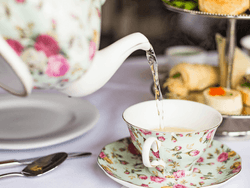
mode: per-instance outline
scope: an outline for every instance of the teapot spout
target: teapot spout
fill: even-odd
[[[119,40],[107,47],[97,52],[95,56],[91,66],[87,72],[81,78],[74,82],[68,87],[59,91],[63,92],[69,96],[78,97],[86,96],[90,94],[101,88],[113,75],[130,54],[137,50],[143,50],[147,51],[152,47],[148,40],[143,34],[139,33],[134,33],[123,38]]]

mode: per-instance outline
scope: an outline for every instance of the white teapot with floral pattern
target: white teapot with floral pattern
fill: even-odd
[[[70,96],[82,96],[90,94],[104,85],[115,72],[126,58],[133,52],[139,49],[149,50],[151,46],[146,37],[139,33],[132,34],[118,41],[102,50],[98,51],[99,46],[101,19],[101,7],[105,0],[0,0],[0,86],[14,95],[25,96],[31,93],[32,88],[49,89],[55,89],[64,93]]]

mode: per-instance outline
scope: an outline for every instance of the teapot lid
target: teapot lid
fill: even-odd
[[[33,80],[27,66],[25,64],[21,59],[16,53],[0,35],[0,87],[1,87],[12,94],[19,96],[26,96],[31,93],[33,82]]]

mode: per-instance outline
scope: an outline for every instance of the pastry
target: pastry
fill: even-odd
[[[168,87],[168,91],[169,89],[170,93],[172,93],[179,96],[183,96],[183,97],[187,96],[189,91],[188,88],[186,88],[181,77],[179,76],[178,78],[172,77],[168,78],[164,84],[163,83],[163,88],[164,88]]]
[[[237,85],[239,85],[242,79],[242,78],[246,73],[247,69],[249,69],[250,67],[250,60],[249,56],[237,47],[235,51],[234,64],[233,63],[232,77],[231,88],[234,89],[235,89]]]
[[[235,50],[233,67],[232,74],[231,87],[232,89],[236,89],[236,86],[239,85],[240,82],[242,78],[246,73],[246,71],[249,67],[250,69],[250,59],[240,48],[236,47]],[[219,66],[221,78],[220,76],[220,86],[225,87],[226,87],[227,75],[228,68],[225,57],[225,49],[226,39],[219,34],[216,34],[216,38],[217,46],[219,57]]]
[[[195,92],[190,92],[187,98],[188,100],[201,103],[204,104],[205,104],[205,99],[203,93],[203,91],[193,91]]]
[[[210,66],[212,65],[200,64],[179,63],[170,70],[169,77],[163,85],[163,88],[168,87],[169,91],[175,94],[182,96],[187,96],[189,91],[200,91],[208,87],[213,86],[219,83],[219,71],[218,67]]]
[[[243,104],[248,105],[246,106],[250,106],[250,74],[247,74],[249,75],[245,75],[242,80],[242,81],[236,88],[237,90],[241,92],[242,96]]]
[[[166,98],[169,99],[187,100],[195,102],[199,102],[200,103],[205,104],[205,100],[204,98],[203,91],[196,91],[192,92],[188,92],[190,93],[186,96],[185,97],[171,93],[169,93],[165,94]]]
[[[248,106],[243,106],[242,114],[245,115],[249,115],[250,113],[250,107]]]
[[[222,14],[237,15],[242,13],[246,11],[249,7],[249,0],[198,0],[199,10],[205,12],[217,14]]]
[[[236,90],[228,89],[221,87],[215,87],[213,88],[208,88],[203,92],[205,99],[205,104],[206,104],[214,108],[220,112],[221,114],[232,115],[237,115],[241,114],[243,107],[242,101],[242,97],[240,92]]]

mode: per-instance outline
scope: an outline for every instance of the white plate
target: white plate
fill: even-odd
[[[36,148],[53,145],[64,142],[79,136],[93,128],[99,117],[98,110],[88,101],[78,98],[69,98],[65,95],[57,94],[39,93],[35,93],[26,98],[24,98],[8,95],[0,95],[0,149],[27,149]]]

